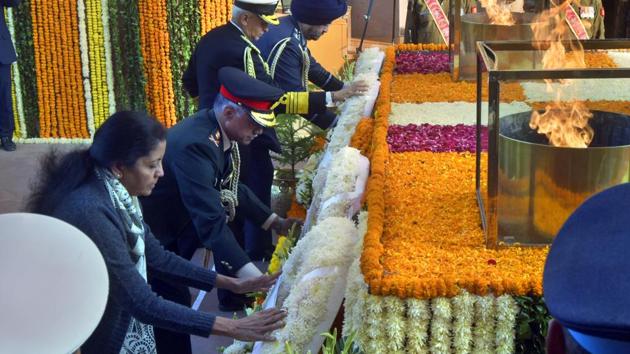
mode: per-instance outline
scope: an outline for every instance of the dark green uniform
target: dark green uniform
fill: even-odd
[[[580,0],[578,5],[572,3],[572,5],[585,27],[590,39],[605,39],[605,27],[604,22],[605,12],[601,0]]]
[[[435,22],[424,0],[409,0],[408,7],[406,27],[406,36],[405,41],[409,43],[430,43],[443,44],[445,43]],[[469,13],[473,12],[473,0],[462,0],[462,6],[464,13]],[[450,0],[443,0],[439,2],[447,17],[450,10]]]

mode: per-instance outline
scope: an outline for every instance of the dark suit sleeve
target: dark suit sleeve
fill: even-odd
[[[283,90],[288,91],[288,95],[302,91],[307,91],[307,88],[302,85],[302,76],[303,60],[302,53],[297,42],[293,40],[289,40],[282,52],[272,51],[270,58],[277,61],[274,76],[274,80]],[[327,108],[326,103],[325,92],[308,92],[308,109],[306,113],[298,111],[289,107],[295,104],[291,98],[286,105],[280,105],[275,113],[282,113],[299,114],[322,129],[326,129],[333,125],[336,120],[336,114]],[[322,70],[324,70],[315,60],[311,64],[311,69],[314,64]],[[333,77],[332,82],[340,81],[343,88],[342,82]],[[332,87],[330,83],[326,86]]]
[[[258,197],[245,185],[243,183],[239,183],[238,188],[238,202],[237,215],[241,213],[257,225],[262,226],[272,213],[271,209],[260,201]]]
[[[195,311],[187,307],[161,298],[152,291],[148,283],[139,273],[129,254],[127,242],[122,229],[118,227],[115,221],[118,216],[111,213],[105,209],[86,202],[61,212],[56,216],[78,228],[92,239],[103,256],[106,264],[110,283],[109,299],[114,301],[132,316],[141,322],[169,330],[203,336],[209,336],[214,322],[214,315]]]
[[[198,144],[187,147],[174,161],[172,171],[176,179],[182,200],[191,218],[201,242],[206,247],[212,250],[220,260],[228,262],[230,266],[237,270],[251,261],[237,242],[227,224],[225,211],[221,203],[219,191],[213,187],[217,168],[212,161],[212,152],[208,147]]]
[[[172,280],[178,283],[204,290],[211,291],[215,286],[217,274],[214,272],[198,266],[187,260],[169,251],[165,250],[149,229],[149,225],[144,224],[147,231],[145,235],[145,251],[147,262],[147,266],[152,274],[158,277]]]
[[[183,86],[190,96],[194,98],[199,96],[199,92],[197,79],[196,66],[195,52],[193,52],[188,64],[187,68],[183,74],[182,79]]]
[[[310,53],[310,50],[308,54],[310,58],[309,79],[310,81],[317,86],[326,91],[337,91],[343,89],[344,83],[329,72],[320,65]]]
[[[20,4],[21,0],[0,0],[0,5],[6,7],[12,7],[17,6]]]

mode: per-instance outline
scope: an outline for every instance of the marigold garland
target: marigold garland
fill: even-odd
[[[33,22],[33,46],[38,49],[35,53],[36,74],[40,120],[41,137],[85,138],[89,137],[84,100],[84,92],[81,74],[81,64],[79,44],[79,32],[77,6],[73,1],[58,1],[52,2],[41,0],[33,0],[31,4],[31,14]]]
[[[393,80],[391,92],[393,102],[402,103],[445,102],[465,101],[466,102],[476,102],[477,98],[477,94],[476,82],[454,82],[451,80],[450,73],[439,73],[437,74],[416,74],[396,75]],[[522,87],[519,83],[512,82],[508,83],[501,83],[500,94],[502,102],[525,101],[525,94]],[[487,101],[487,76],[484,75],[482,92],[483,100]]]
[[[324,150],[328,141],[325,136],[320,135],[316,135],[313,141],[313,145],[310,150],[310,153],[313,154]]]
[[[81,70],[84,89],[84,103],[86,111],[87,125],[90,136],[93,136],[95,132],[93,98],[93,94],[91,82],[88,37],[86,21],[86,5],[84,0],[77,0],[77,6],[79,29],[79,42],[81,57]]]
[[[349,146],[360,150],[361,154],[369,158],[370,148],[372,140],[372,136],[374,127],[374,118],[364,118],[359,121],[354,134],[351,139]]]
[[[448,46],[445,44],[436,44],[432,43],[426,44],[410,44],[404,43],[406,44],[399,44],[395,45],[394,50],[397,51],[443,51],[448,50]]]
[[[89,69],[89,77],[91,86],[92,106],[94,124],[94,128],[98,128],[105,120],[109,115],[109,92],[106,69],[105,44],[104,27],[102,17],[102,0],[85,0],[85,6],[88,43]]]
[[[395,61],[395,47],[390,47],[386,51],[380,78],[381,83],[379,96],[375,105],[375,115],[370,166],[370,174],[366,190],[366,198],[369,210],[368,229],[364,239],[364,248],[361,257],[361,269],[367,284],[379,288],[383,271],[380,256],[384,250],[380,240],[383,230],[385,206],[383,192],[385,185],[385,166],[389,153],[387,145],[388,118],[391,111],[391,86]]]
[[[306,210],[303,206],[298,203],[295,196],[292,199],[292,200],[290,208],[287,212],[287,217],[290,218],[295,218],[303,220],[306,218]]]
[[[147,94],[147,105],[149,112],[167,127],[174,125],[176,121],[173,86],[171,74],[170,43],[167,21],[166,1],[139,0],[138,5],[140,16],[140,25],[141,47],[144,59],[144,67],[147,80],[146,88]]]
[[[609,55],[605,52],[584,52],[584,56],[586,67],[591,68],[614,68],[618,67],[618,66]]]
[[[474,194],[474,182],[475,158],[474,154],[414,152],[408,153],[390,154],[385,175],[387,181],[384,199],[386,218],[380,241],[384,250],[377,258],[383,268],[380,287],[370,282],[372,293],[383,295],[396,295],[402,297],[431,298],[438,296],[452,297],[458,294],[462,288],[471,293],[481,295],[492,293],[496,295],[507,293],[517,295],[542,294],[542,272],[548,248],[512,248],[493,250],[484,248],[484,237],[479,225],[479,217]],[[481,162],[485,170],[486,162]],[[372,216],[372,206],[368,205]]]
[[[214,28],[224,24],[230,19],[233,0],[199,0],[199,9],[201,16],[201,36]]]

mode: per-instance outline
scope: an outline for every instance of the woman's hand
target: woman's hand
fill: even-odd
[[[238,340],[251,342],[254,341],[273,341],[276,339],[269,334],[275,330],[284,327],[285,323],[284,320],[287,315],[286,311],[273,308],[261,311],[247,317],[240,319],[231,319],[223,317],[217,317],[214,324],[212,332],[213,334],[231,337]]]
[[[263,275],[258,277],[252,278],[234,278],[234,285],[233,289],[229,289],[233,292],[241,294],[249,293],[254,292],[266,292],[274,285],[278,278],[282,274],[279,272],[273,275]]]
[[[293,225],[296,224],[302,225],[303,221],[299,219],[293,218],[287,218],[277,217],[271,225],[271,228],[279,234],[282,235],[286,235]]]

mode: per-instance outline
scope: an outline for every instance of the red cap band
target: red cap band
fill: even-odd
[[[259,111],[271,111],[270,107],[272,106],[272,102],[266,101],[261,101],[239,98],[231,94],[225,87],[226,86],[221,85],[220,89],[220,93],[226,98],[231,101],[235,103],[240,103],[251,109]]]

